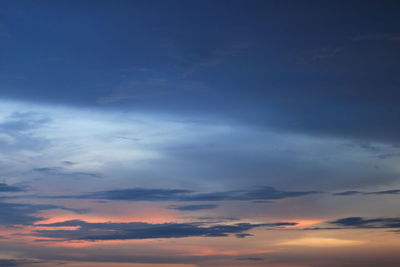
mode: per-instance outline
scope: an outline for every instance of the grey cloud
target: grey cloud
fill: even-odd
[[[12,186],[8,185],[5,183],[0,183],[0,192],[20,192],[24,191],[24,189],[20,187],[16,186]]]
[[[348,217],[329,222],[333,224],[340,226],[354,228],[393,228],[400,229],[400,218],[396,217],[392,218],[391,217],[387,218],[378,218],[368,219],[361,217]]]
[[[136,188],[102,191],[95,192],[87,194],[72,196],[73,195],[61,196],[47,196],[47,198],[61,198],[92,199],[115,200],[138,201],[216,201],[239,200],[273,200],[311,195],[321,193],[318,191],[281,191],[272,187],[262,186],[254,189],[244,190],[237,190],[217,192],[207,193],[196,193],[190,190],[174,189],[154,189]]]
[[[342,196],[346,196],[353,195],[362,194],[362,192],[354,190],[350,191],[348,191],[333,193],[333,195]]]
[[[355,229],[395,229],[396,231],[400,231],[400,217],[388,217],[374,218],[352,217],[345,217],[347,218],[342,218],[327,222],[327,224],[334,225],[336,226],[332,227],[331,226],[325,227],[318,227],[304,228],[301,230],[332,230]]]
[[[318,191],[281,191],[274,188],[266,186],[263,186],[252,190],[240,190],[220,192],[210,193],[206,193],[183,196],[180,200],[193,201],[208,201],[239,200],[272,200],[303,196],[322,193]]]
[[[220,205],[212,204],[204,204],[200,205],[187,205],[177,206],[175,205],[167,207],[170,209],[182,211],[193,211],[209,209],[214,209],[218,207]]]
[[[390,190],[378,191],[368,192],[358,191],[356,190],[352,191],[348,191],[333,193],[333,195],[345,196],[354,195],[395,195],[400,194],[400,189],[394,189]]]
[[[79,220],[67,221],[49,224],[38,224],[37,226],[53,227],[76,226],[80,228],[73,230],[38,230],[33,234],[39,237],[56,238],[68,240],[89,240],[93,241],[100,240],[116,240],[139,239],[172,238],[199,237],[224,237],[233,234],[238,234],[259,227],[272,227],[277,228],[296,225],[296,223],[290,222],[283,222],[259,224],[244,223],[230,224],[216,224],[209,226],[203,226],[203,223],[172,223],[154,224],[138,222],[120,223],[91,223]]]
[[[72,198],[85,198],[94,199],[117,200],[142,201],[167,201],[174,200],[178,199],[181,195],[187,194],[193,192],[189,190],[173,189],[153,189],[135,188],[130,189],[123,189],[117,190],[101,191],[79,196],[66,196]]]
[[[50,175],[57,175],[76,176],[82,176],[95,177],[99,177],[99,175],[95,173],[88,172],[74,171],[67,171],[69,170],[61,167],[40,167],[38,168],[34,168],[33,171],[43,173]],[[73,165],[68,162],[66,165]]]
[[[23,225],[31,225],[46,218],[42,217],[38,217],[37,213],[44,210],[55,209],[61,209],[71,211],[77,213],[82,213],[86,212],[86,210],[66,208],[61,206],[51,205],[30,204],[14,203],[4,202],[0,202],[0,225],[10,226]]]
[[[0,267],[9,267],[26,266],[30,266],[33,264],[37,264],[42,263],[42,261],[25,259],[0,259]]]
[[[255,236],[252,234],[245,233],[242,233],[234,235],[238,238],[244,238],[252,236]]]
[[[378,195],[387,194],[400,194],[400,189],[396,189],[392,190],[378,191],[366,193],[364,194],[374,194]]]

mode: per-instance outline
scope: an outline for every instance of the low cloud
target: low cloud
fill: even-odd
[[[393,228],[400,229],[400,218],[396,217],[382,218],[367,219],[362,217],[348,217],[329,222],[333,224],[344,227],[355,228]]]
[[[54,209],[61,209],[71,211],[77,213],[84,213],[88,210],[74,209],[68,208],[60,206],[52,205],[27,204],[17,203],[0,202],[0,225],[10,226],[23,225],[32,225],[37,222],[46,219],[37,215],[40,211]]]
[[[168,209],[170,209],[182,211],[194,211],[201,210],[214,209],[218,207],[218,205],[212,204],[204,204],[202,205],[189,205],[175,206],[177,205],[169,206]]]
[[[395,231],[400,231],[400,217],[390,217],[374,218],[352,217],[345,217],[347,218],[342,218],[327,222],[325,223],[336,226],[332,227],[319,227],[303,228],[303,230],[334,230],[357,229],[395,229]]]
[[[393,195],[400,194],[400,189],[391,189],[393,190],[375,191],[371,192],[355,191],[357,190],[351,191],[347,191],[335,193],[333,195],[345,196],[354,195]]]
[[[140,239],[173,238],[198,237],[225,237],[231,234],[240,234],[246,231],[261,227],[268,227],[279,228],[297,225],[293,222],[282,222],[259,224],[244,223],[230,224],[217,224],[206,226],[202,223],[172,223],[154,224],[139,222],[117,223],[108,222],[104,223],[94,223],[78,220],[71,220],[62,222],[47,224],[37,224],[37,226],[52,227],[78,227],[77,229],[71,230],[38,230],[33,234],[39,237],[63,239],[64,240],[87,240],[91,241],[104,240],[117,240]]]
[[[21,192],[25,190],[21,187],[15,186],[11,186],[5,183],[0,183],[0,192]]]
[[[0,259],[0,267],[8,267],[27,266],[31,266],[34,264],[44,263],[43,262],[43,261],[34,260],[24,259]]]

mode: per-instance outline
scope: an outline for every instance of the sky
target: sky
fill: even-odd
[[[228,0],[112,0],[47,1],[43,0],[0,1],[0,267],[48,267],[52,266],[81,267],[240,267],[258,266],[279,267],[400,267],[400,215],[398,209],[400,194],[400,104],[400,34],[400,1]]]

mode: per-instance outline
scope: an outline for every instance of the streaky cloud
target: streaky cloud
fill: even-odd
[[[99,191],[91,193],[79,195],[49,196],[42,196],[42,198],[60,198],[83,199],[121,200],[130,201],[212,201],[246,200],[274,200],[297,197],[322,193],[319,191],[281,191],[269,186],[262,186],[257,188],[248,190],[237,190],[206,193],[197,193],[191,190],[177,189],[156,189],[136,188],[122,189],[103,191]]]
[[[292,222],[282,222],[254,224],[250,223],[224,224],[215,224],[204,227],[204,223],[195,222],[191,223],[167,223],[155,224],[140,222],[116,223],[111,222],[97,223],[92,223],[80,220],[71,220],[67,221],[47,224],[36,224],[36,226],[53,227],[78,227],[77,229],[71,230],[36,230],[34,233],[35,236],[47,238],[55,238],[65,240],[87,240],[91,241],[110,240],[145,239],[172,238],[199,237],[225,237],[231,234],[243,234],[236,237],[241,238],[251,235],[243,232],[260,227],[265,227],[282,228],[288,226],[293,226],[298,223]]]
[[[393,190],[375,191],[371,192],[355,191],[357,190],[352,191],[348,191],[333,193],[333,195],[343,196],[358,195],[393,195],[400,194],[400,189],[391,189]]]
[[[358,228],[395,228],[400,229],[400,218],[398,217],[394,217],[378,218],[368,219],[361,217],[346,217],[348,218],[343,218],[330,222],[332,224],[338,225],[343,227]]]
[[[26,259],[0,259],[0,267],[11,267],[26,266],[30,266],[34,264],[38,264],[43,263],[43,261]]]
[[[201,205],[185,205],[179,206],[173,205],[168,207],[168,209],[183,211],[194,211],[201,210],[214,209],[218,207],[220,205],[212,204],[203,204]]]
[[[340,218],[333,221],[329,221],[325,223],[336,226],[332,227],[331,226],[325,227],[310,227],[304,228],[301,230],[333,230],[356,229],[395,229],[400,231],[400,217],[387,217],[375,218],[353,217],[346,217],[344,218]]]
[[[100,177],[98,174],[89,172],[75,171],[68,171],[67,169],[60,167],[40,167],[36,168],[31,169],[36,172],[42,173],[50,175],[70,176],[79,176],[96,177]],[[72,165],[68,163],[67,163],[66,165]]]

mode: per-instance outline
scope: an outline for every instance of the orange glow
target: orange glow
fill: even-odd
[[[177,255],[182,254],[182,255],[199,256],[213,256],[220,255],[231,256],[235,256],[252,254],[256,254],[271,253],[275,251],[273,250],[266,250],[244,249],[231,250],[219,249],[215,249],[207,247],[193,246],[178,246],[176,247],[175,247],[177,254]]]
[[[297,246],[301,246],[320,247],[337,247],[352,246],[361,245],[365,243],[364,241],[354,240],[347,240],[334,238],[312,237],[308,238],[303,238],[291,240],[279,243],[281,244],[279,245]]]
[[[313,225],[315,225],[321,223],[326,220],[320,219],[297,219],[299,220],[294,220],[290,221],[289,219],[289,222],[295,222],[298,224],[294,226],[297,227],[301,227],[301,228],[305,227],[309,227]]]

